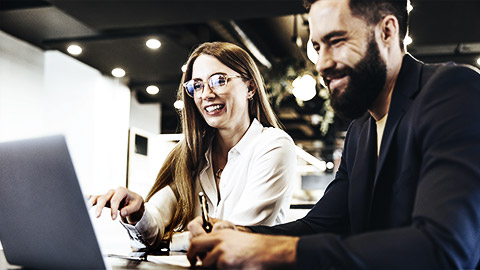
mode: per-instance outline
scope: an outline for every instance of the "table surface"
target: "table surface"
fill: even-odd
[[[180,266],[165,264],[157,264],[152,262],[144,261],[137,261],[115,258],[106,258],[106,262],[110,265],[112,270],[127,269],[131,269],[148,270],[150,269],[165,270],[189,269],[188,268]],[[19,266],[10,265],[6,260],[3,250],[0,249],[0,270],[21,269],[23,268]]]

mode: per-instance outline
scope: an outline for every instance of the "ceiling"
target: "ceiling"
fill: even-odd
[[[74,43],[84,48],[82,54],[74,57],[108,75],[114,67],[122,67],[126,72],[125,82],[142,103],[162,103],[162,131],[168,133],[177,131],[177,116],[172,104],[175,100],[175,93],[182,74],[181,68],[193,47],[205,41],[223,40],[235,43],[252,51],[246,44],[250,41],[272,65],[271,69],[258,62],[267,83],[271,81],[284,86],[284,78],[288,72],[287,67],[313,69],[313,64],[307,60],[305,47],[308,39],[308,27],[307,18],[301,0],[84,0],[0,0],[0,29],[45,50],[58,50],[66,53],[67,46]],[[473,65],[480,56],[480,0],[412,0],[413,9],[410,20],[410,32],[413,42],[407,49],[415,56],[427,62],[440,62],[452,60]],[[337,119],[325,136],[319,130],[319,124],[313,120],[323,110],[318,99],[300,104],[288,93],[281,93],[281,100],[277,97],[275,109],[287,130],[297,143],[302,142],[308,145],[323,145],[333,147],[336,132],[346,129],[347,122]],[[146,40],[153,37],[159,39],[163,45],[157,50],[148,49],[145,45]],[[156,96],[146,94],[145,87],[153,83],[161,89]],[[295,42],[297,36],[302,42],[299,47]]]

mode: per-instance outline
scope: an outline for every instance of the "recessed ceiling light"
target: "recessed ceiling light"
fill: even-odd
[[[147,39],[146,46],[151,49],[156,49],[160,48],[161,44],[161,42],[157,39],[149,39],[148,41]]]
[[[112,70],[111,74],[115,77],[120,78],[125,76],[126,74],[125,70],[124,70],[121,68],[116,68]]]
[[[411,37],[410,36],[406,36],[404,40],[404,42],[406,46],[411,44],[413,41]]]
[[[477,63],[480,67],[480,56],[477,60]]]
[[[82,48],[79,46],[74,44],[69,46],[68,45],[67,51],[72,55],[78,55],[82,53]]]
[[[151,95],[155,95],[159,93],[159,89],[158,87],[154,85],[151,85],[146,88],[146,92]]]

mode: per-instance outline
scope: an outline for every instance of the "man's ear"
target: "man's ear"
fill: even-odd
[[[257,88],[253,80],[254,79],[252,79],[248,81],[247,86],[248,89],[247,98],[250,99],[253,97],[257,89]]]
[[[380,41],[386,45],[384,46],[390,46],[399,44],[399,25],[398,21],[396,17],[392,15],[388,15],[384,17],[379,25],[380,29]]]

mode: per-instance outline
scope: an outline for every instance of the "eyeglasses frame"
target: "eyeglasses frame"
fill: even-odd
[[[203,92],[205,88],[206,85],[213,91],[215,92],[212,88],[209,83],[210,78],[215,75],[221,75],[225,76],[226,79],[225,84],[223,87],[227,87],[228,83],[229,80],[235,78],[244,78],[240,75],[229,75],[225,73],[218,72],[211,75],[207,78],[207,82],[204,81],[200,79],[191,79],[183,83],[182,85],[185,91],[189,97],[194,98],[195,92],[200,90],[194,90],[194,93],[192,94],[191,95],[187,89],[187,85],[190,81],[194,80],[198,80],[202,81],[203,86],[201,91]]]

